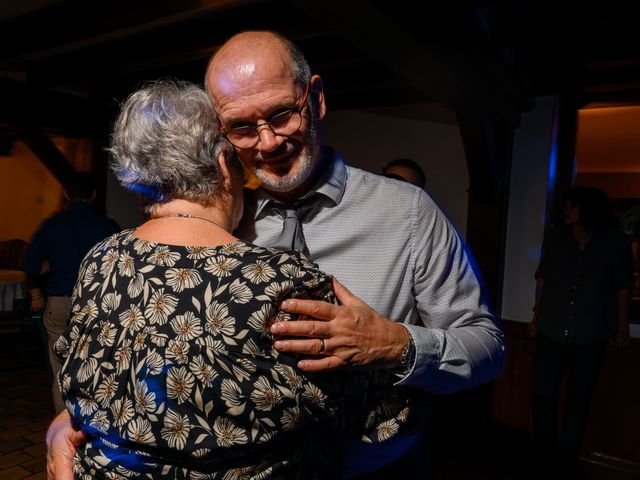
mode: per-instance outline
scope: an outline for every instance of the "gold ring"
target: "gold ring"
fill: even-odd
[[[324,352],[325,348],[325,344],[324,339],[321,338],[319,339],[320,343],[320,347],[319,352],[322,353]]]

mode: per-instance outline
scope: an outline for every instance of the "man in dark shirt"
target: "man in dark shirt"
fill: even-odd
[[[531,330],[536,336],[536,349],[533,392],[533,423],[535,436],[546,445],[556,449],[571,462],[577,460],[588,416],[590,398],[597,379],[607,342],[611,341],[616,347],[623,348],[629,345],[628,302],[633,279],[630,240],[620,231],[612,228],[610,203],[604,193],[594,188],[574,187],[567,192],[564,213],[564,227],[551,229],[544,241],[542,259],[536,273],[536,302]],[[568,374],[563,425],[557,434],[556,415],[560,387],[565,370]]]
[[[25,255],[24,269],[27,274],[32,298],[32,310],[44,310],[43,320],[47,331],[48,352],[54,378],[52,392],[56,412],[61,412],[64,408],[56,380],[61,364],[53,350],[53,346],[65,328],[69,315],[71,304],[71,295],[78,273],[79,266],[86,253],[99,241],[120,230],[116,222],[99,214],[92,209],[92,201],[95,195],[95,184],[90,173],[82,172],[76,174],[67,191],[69,203],[68,208],[47,219],[37,230]],[[38,278],[43,272],[48,272],[46,283],[46,307],[43,293],[39,287]]]

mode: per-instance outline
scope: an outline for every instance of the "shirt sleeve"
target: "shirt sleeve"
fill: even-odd
[[[628,236],[620,232],[616,232],[618,235],[618,246],[614,249],[617,253],[615,265],[614,280],[615,291],[619,291],[632,288],[634,283],[633,272],[633,257],[631,249],[631,241]]]
[[[23,269],[30,280],[39,275],[42,269],[43,263],[47,259],[46,242],[46,223],[40,227],[33,236],[29,245],[25,253],[23,264]]]
[[[414,285],[416,305],[425,326],[405,324],[416,346],[416,355],[413,367],[398,384],[415,386],[430,391],[446,393],[474,387],[495,378],[501,371],[504,360],[503,335],[496,318],[491,312],[481,286],[478,273],[474,270],[475,266],[461,239],[454,228],[435,204],[424,192],[419,192],[414,203],[412,246],[414,261]]]

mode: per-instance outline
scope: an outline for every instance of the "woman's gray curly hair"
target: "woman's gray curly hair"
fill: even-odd
[[[120,183],[125,187],[143,195],[145,213],[149,214],[155,206],[173,199],[185,199],[207,206],[222,191],[222,176],[218,160],[221,152],[234,163],[233,168],[240,172],[241,168],[233,149],[219,133],[219,126],[212,103],[203,89],[189,82],[170,80],[160,80],[146,85],[127,98],[115,123],[109,150],[112,156],[110,165]]]

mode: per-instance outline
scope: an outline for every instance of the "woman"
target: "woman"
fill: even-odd
[[[113,169],[123,186],[143,194],[148,221],[135,230],[126,230],[95,246],[83,261],[74,293],[71,323],[58,344],[59,352],[67,358],[59,379],[67,409],[90,437],[76,454],[76,478],[313,478],[334,476],[339,460],[328,457],[330,429],[338,429],[374,442],[388,438],[404,428],[409,412],[406,400],[394,389],[384,388],[394,380],[380,373],[306,375],[297,370],[295,356],[280,354],[271,347],[270,322],[292,320],[277,307],[283,298],[298,297],[335,301],[329,278],[298,253],[261,248],[239,240],[231,234],[242,214],[242,168],[229,145],[220,137],[213,109],[204,91],[190,84],[161,82],[143,88],[127,99],[115,125],[111,149]]]

